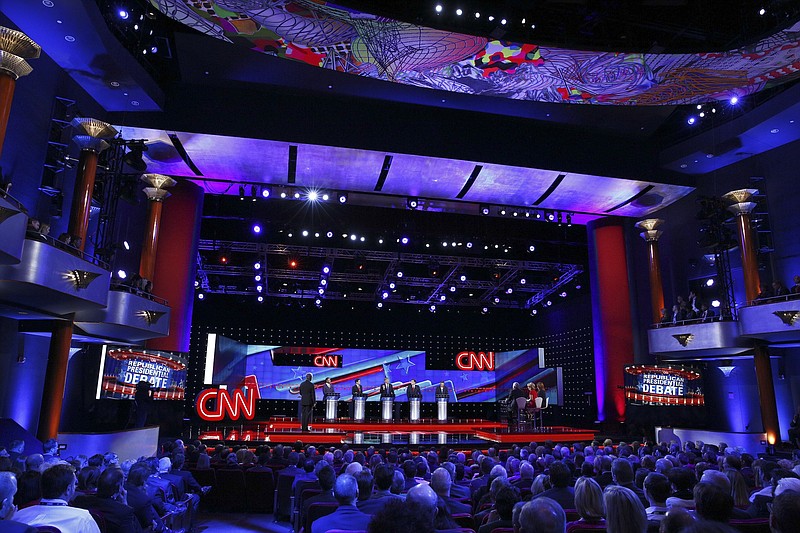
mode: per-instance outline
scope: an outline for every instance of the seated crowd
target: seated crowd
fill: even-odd
[[[761,283],[759,293],[756,299],[756,303],[763,303],[764,300],[773,299],[782,299],[781,297],[789,299],[797,298],[800,294],[800,275],[795,275],[793,279],[794,285],[789,289],[780,281],[776,280],[769,284],[765,283]]]
[[[60,460],[48,440],[46,453],[25,455],[18,440],[0,452],[0,520],[12,520],[31,525],[53,525],[65,531],[100,531],[94,521],[102,522],[103,531],[168,531],[163,517],[173,513],[186,515],[185,528],[191,530],[194,512],[206,490],[195,481],[191,472],[219,469],[270,471],[275,481],[275,519],[291,520],[295,532],[320,533],[337,530],[377,533],[533,533],[607,531],[613,533],[770,531],[780,533],[800,530],[800,461],[759,459],[727,445],[621,442],[559,444],[548,441],[502,450],[460,452],[447,448],[374,448],[356,452],[348,447],[318,449],[304,444],[230,448],[221,444],[209,449],[197,440],[186,446],[179,440],[164,443],[159,456],[120,463],[114,453]]]
[[[661,309],[660,325],[665,326],[681,324],[687,321],[700,322],[712,322],[718,316],[716,310],[706,302],[698,303],[696,293],[690,292],[687,300],[681,295],[676,297],[676,302],[669,311],[666,307]]]

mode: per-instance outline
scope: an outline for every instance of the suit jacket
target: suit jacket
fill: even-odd
[[[464,513],[471,514],[472,510],[469,504],[462,503],[450,497],[444,498],[439,496],[439,498],[444,504],[448,511],[451,515],[456,514],[462,514]]]
[[[2,531],[5,533],[37,533],[37,528],[29,525],[11,520],[4,520],[2,523]]]
[[[312,382],[308,380],[304,380],[301,384],[299,388],[302,406],[313,406],[315,402],[315,391],[314,386]]]
[[[422,396],[421,389],[419,385],[411,386],[413,385],[408,385],[406,390],[406,394],[408,398],[415,398],[413,397],[421,398]]]
[[[555,487],[536,495],[533,499],[541,497],[547,497],[552,499],[558,503],[563,509],[575,509],[574,491],[572,487],[567,487],[561,488]]]
[[[363,388],[357,385],[353,385],[352,390],[351,388],[351,393],[353,397],[359,396],[363,394]]]
[[[491,533],[494,529],[499,528],[512,528],[513,524],[512,520],[500,520],[490,522],[484,525],[479,528],[478,533]]]
[[[323,395],[325,396],[334,394],[335,392],[333,385],[330,385],[327,384],[323,385]]]
[[[370,499],[357,502],[357,507],[362,512],[371,515],[378,513],[387,503],[395,499],[403,500],[401,496],[389,493],[387,494],[374,494]]]
[[[132,507],[135,515],[138,519],[140,524],[143,529],[149,527],[155,522],[158,524],[156,531],[163,529],[163,523],[160,518],[154,507],[155,499],[147,494],[143,488],[137,487],[126,483],[127,497],[128,505]]]
[[[184,500],[187,490],[187,488],[183,477],[181,476],[170,473],[160,473],[161,478],[169,482],[172,487],[174,492],[174,496],[177,501],[181,501]]]
[[[380,396],[383,397],[390,397],[394,398],[395,397],[395,393],[391,383],[389,384],[382,384],[380,387]]]
[[[469,498],[470,494],[469,487],[463,485],[459,485],[454,482],[451,486],[450,493],[451,497],[455,499]]]
[[[173,469],[170,473],[173,475],[182,477],[184,482],[184,486],[187,492],[192,493],[199,493],[202,491],[202,487],[200,485],[193,476],[191,472],[182,470],[177,470]]]
[[[435,392],[436,395],[447,395],[450,393],[449,392],[446,386],[437,386]]]
[[[108,498],[101,498],[94,496],[83,495],[75,498],[72,503],[73,506],[89,510],[99,511],[103,516],[106,526],[107,533],[136,533],[142,530],[140,523],[136,516],[132,507]]]
[[[310,505],[314,503],[321,503],[334,502],[338,501],[334,497],[332,489],[331,491],[325,491],[321,493],[311,497],[303,501],[302,517],[303,521],[307,515]]]
[[[340,505],[333,513],[319,518],[312,523],[312,528],[311,533],[325,533],[330,530],[335,529],[357,531],[366,531],[372,516],[359,511],[357,507],[353,505]]]

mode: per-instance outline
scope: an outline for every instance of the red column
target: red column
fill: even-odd
[[[155,270],[157,245],[158,246],[159,228],[163,204],[161,201],[148,201],[148,216],[145,230],[145,234],[140,261],[139,273],[141,277],[152,281]]]
[[[57,436],[64,393],[73,329],[73,315],[69,315],[65,320],[55,320],[53,329],[49,349],[39,421],[37,436],[39,440],[43,441]]]
[[[81,150],[79,158],[78,167],[68,226],[68,233],[73,237],[79,237],[81,241],[79,249],[84,250],[92,197],[96,174],[98,153],[90,148]]]
[[[754,360],[760,403],[762,420],[769,444],[774,444],[780,441],[780,431],[773,377],[770,358],[766,345],[758,343],[755,347]]]
[[[616,217],[592,221],[587,226],[589,241],[589,265],[592,297],[595,361],[595,371],[598,419],[607,422],[622,422],[625,418],[623,367],[628,364],[633,364],[633,327],[624,222]]]
[[[1,154],[10,114],[16,82],[16,77],[7,73],[0,72],[0,152]]]
[[[31,74],[32,69],[25,59],[35,59],[39,57],[41,48],[23,33],[6,27],[0,27],[0,51],[2,51],[2,58],[0,58],[0,154],[3,146],[12,104],[17,78]]]
[[[169,336],[151,340],[147,342],[148,349],[178,352],[189,352],[192,312],[194,300],[194,282],[196,271],[196,262],[204,192],[202,188],[186,180],[179,182],[172,192],[169,209],[164,210],[162,214],[160,234],[157,251],[157,260],[153,280],[153,293],[167,300],[171,309]]]
[[[752,197],[759,192],[755,189],[743,189],[728,192],[722,198],[730,203],[727,209],[737,216],[737,226],[740,243],[740,250],[746,297],[748,303],[756,299],[759,293],[760,283],[756,250],[751,224],[750,214],[757,204],[751,201]]]
[[[636,223],[636,227],[645,230],[640,234],[646,241],[648,249],[649,269],[649,276],[651,299],[651,305],[652,323],[658,323],[661,319],[661,311],[664,307],[664,300],[662,279],[661,274],[658,241],[662,233],[658,228],[663,224],[663,220],[659,219],[646,219]]]

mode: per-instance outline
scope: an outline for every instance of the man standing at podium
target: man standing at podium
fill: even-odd
[[[446,386],[445,385],[444,381],[440,381],[439,385],[436,389],[435,393],[437,397],[444,396],[449,396],[449,392]]]
[[[315,390],[312,381],[312,374],[308,373],[305,380],[300,385],[299,389],[301,400],[301,427],[302,431],[309,431],[309,423],[312,417],[314,404],[315,404]]]
[[[355,399],[363,396],[363,391],[361,386],[361,382],[360,378],[355,380],[355,383],[351,389],[351,393],[352,397],[349,403],[349,416],[352,421],[354,419],[355,407]]]
[[[330,378],[331,377],[327,377],[323,386],[323,396],[326,397],[335,393],[335,391]]]
[[[380,394],[381,398],[390,397],[393,399],[395,398],[395,393],[393,388],[388,377],[385,377],[383,383],[380,388]]]
[[[409,399],[414,398],[422,398],[421,390],[415,379],[412,379],[406,390],[406,394]]]

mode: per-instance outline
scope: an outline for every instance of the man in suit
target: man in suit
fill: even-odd
[[[388,397],[395,398],[395,393],[393,388],[388,377],[385,377],[383,383],[380,388],[380,394],[381,398]]]
[[[384,507],[386,503],[392,500],[402,500],[402,497],[391,493],[390,489],[392,484],[394,472],[391,466],[384,464],[380,464],[375,468],[374,476],[375,492],[369,499],[358,502],[357,505],[360,511],[370,515],[374,515]]]
[[[449,392],[446,386],[445,385],[444,381],[440,381],[440,383],[437,387],[435,391],[435,394],[437,397],[442,396],[448,396]]]
[[[335,392],[332,382],[330,377],[329,377],[325,379],[325,382],[323,386],[323,396],[333,395]]]
[[[301,427],[302,431],[309,431],[309,424],[311,420],[313,412],[313,408],[315,403],[315,390],[312,381],[312,373],[308,373],[304,382],[299,386],[301,409]]]
[[[558,503],[562,509],[575,509],[574,489],[568,485],[572,476],[567,466],[563,462],[556,461],[551,464],[549,468],[549,474],[552,488],[545,491],[535,496],[534,499],[539,498],[549,498]]]
[[[354,419],[355,398],[363,396],[363,392],[360,378],[355,380],[355,384],[353,386],[351,390],[352,398],[349,404],[349,416],[351,420]]]
[[[154,497],[148,495],[145,484],[150,474],[150,469],[145,463],[138,463],[133,466],[129,472],[125,487],[127,494],[127,503],[132,507],[137,518],[142,528],[145,529],[152,526],[154,532],[163,532],[165,528],[164,524],[155,508],[156,501]]]
[[[336,478],[335,471],[331,465],[324,465],[317,474],[319,485],[322,492],[303,501],[302,504],[302,511],[299,524],[304,524],[310,506],[314,503],[332,503],[336,502],[333,490]]]
[[[356,503],[358,496],[358,487],[356,479],[350,474],[342,474],[336,479],[334,487],[334,495],[339,506],[333,513],[319,518],[312,523],[311,533],[325,533],[332,529],[365,531],[372,517],[358,510]]]
[[[108,468],[99,476],[96,495],[82,495],[75,498],[71,505],[85,509],[98,511],[103,515],[107,533],[136,533],[142,531],[140,523],[136,517],[133,508],[127,504],[127,491],[123,488],[124,477],[121,470],[116,468]]]
[[[450,493],[452,482],[449,472],[444,468],[439,467],[435,470],[431,476],[430,485],[450,514],[471,514],[471,509],[470,505],[458,501],[451,497]]]
[[[422,398],[421,388],[417,384],[415,379],[412,379],[406,390],[406,394],[408,398]]]
[[[16,508],[13,502],[17,489],[17,483],[14,474],[10,472],[0,472],[0,530],[10,533],[36,533],[36,528],[12,520]]]

